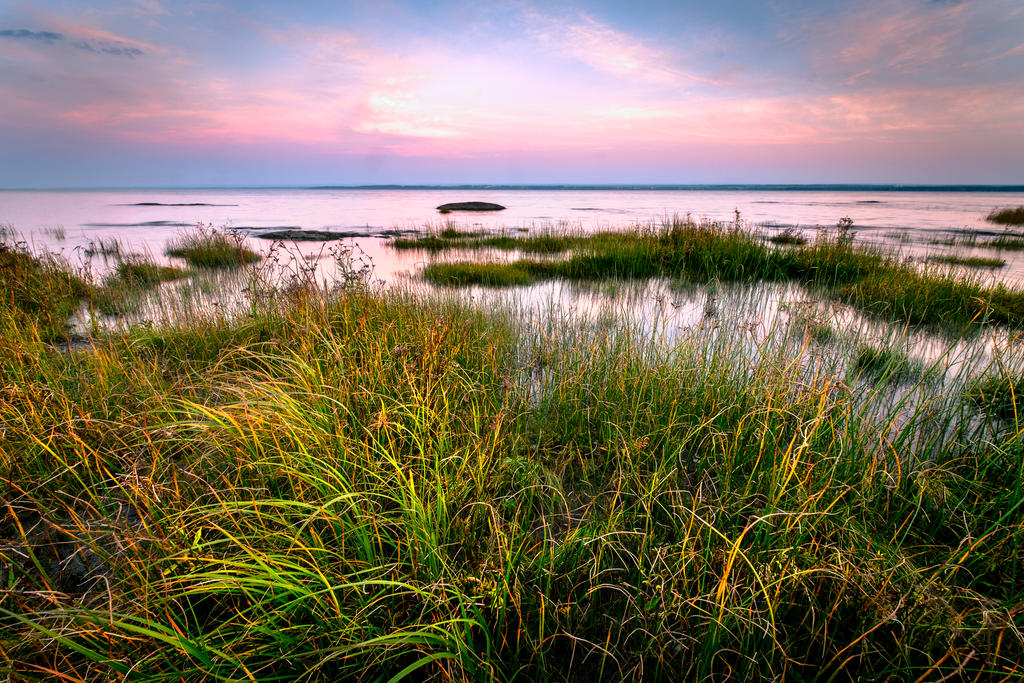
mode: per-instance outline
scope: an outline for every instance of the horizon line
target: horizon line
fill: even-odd
[[[85,186],[43,187],[0,187],[0,192],[109,191],[172,191],[195,190],[304,190],[313,191],[336,190],[437,190],[556,191],[560,190],[591,191],[619,190],[624,191],[737,191],[750,190],[773,191],[873,191],[890,192],[909,191],[968,192],[1024,192],[1024,184],[918,183],[492,183],[418,184],[383,183],[379,184],[212,185]]]

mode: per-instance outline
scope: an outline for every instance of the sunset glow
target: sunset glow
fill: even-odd
[[[0,10],[0,139],[4,152],[0,187],[196,184],[647,182],[651,183],[830,182],[1016,183],[1024,179],[1024,7],[1017,1],[965,2],[898,0],[894,2],[789,4],[771,10],[759,3],[727,2],[714,11],[698,3],[648,2],[622,9],[615,3],[385,3],[371,7],[358,3],[201,2],[129,1],[10,3]]]

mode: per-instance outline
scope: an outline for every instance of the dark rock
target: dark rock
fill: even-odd
[[[171,207],[197,207],[202,206],[215,207],[238,206],[237,204],[220,204],[195,202],[191,203],[172,203],[150,202],[137,202],[139,203],[127,204],[119,204],[116,206],[145,206],[154,207],[158,206]]]
[[[506,207],[495,203],[474,201],[468,202],[456,202],[443,204],[437,207],[437,211],[497,211],[504,210]]]
[[[400,237],[413,234],[418,234],[419,231],[412,229],[391,228],[391,229],[382,230],[374,234],[377,237]]]
[[[337,240],[346,238],[366,236],[363,232],[338,232],[318,230],[300,230],[290,229],[276,231],[262,232],[252,235],[256,238],[273,240],[308,241],[321,242]]]

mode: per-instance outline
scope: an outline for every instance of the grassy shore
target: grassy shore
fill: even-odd
[[[41,339],[78,290],[59,263],[24,256],[30,262],[9,285],[29,287],[42,275],[68,285],[44,312],[5,304],[0,374],[0,461],[4,474],[0,531],[0,670],[15,680],[146,678],[164,680],[666,680],[780,678],[791,680],[1002,678],[1024,675],[1024,461],[1017,409],[1019,367],[1007,353],[979,374],[965,363],[936,388],[922,378],[927,368],[890,349],[854,343],[850,363],[860,378],[814,369],[784,329],[755,342],[744,328],[699,327],[669,343],[620,323],[601,325],[551,314],[544,318],[356,288],[290,290],[287,297],[261,296],[245,317],[193,316],[163,329],[142,329],[95,339],[91,351],[61,352]],[[567,262],[580,273],[648,274],[651,262],[689,274],[768,274],[763,248],[730,234],[649,235],[610,254],[583,250]],[[881,256],[850,258],[844,244],[813,245],[819,259],[790,249],[804,269],[865,287]],[[895,379],[915,387],[891,402]]]
[[[703,283],[714,281],[796,281],[809,285],[826,296],[845,301],[886,319],[895,318],[911,323],[943,324],[955,328],[988,321],[1014,325],[1024,324],[1024,292],[1002,286],[991,287],[947,271],[923,270],[879,249],[855,245],[846,227],[805,244],[790,239],[783,248],[772,247],[743,229],[712,223],[699,223],[677,218],[661,226],[640,227],[627,231],[592,234],[544,235],[546,242],[562,244],[548,253],[568,252],[568,256],[559,260],[520,259],[501,263],[478,261],[434,262],[422,271],[426,280],[443,285],[519,285],[551,278],[586,280],[625,278],[673,277]],[[493,238],[456,236],[426,236],[432,248],[486,249]],[[529,252],[532,236],[502,235],[502,248]],[[995,261],[975,262],[956,261],[964,265],[996,265]]]

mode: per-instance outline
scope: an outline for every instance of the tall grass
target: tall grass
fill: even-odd
[[[179,236],[167,244],[166,255],[182,259],[191,266],[205,268],[222,268],[237,267],[258,261],[262,258],[258,253],[246,247],[244,235],[214,229],[210,226],[198,225],[196,228]]]
[[[987,217],[987,221],[1005,225],[1024,225],[1024,206],[1021,207],[997,209],[992,211]]]
[[[173,266],[164,266],[142,257],[123,259],[105,279],[101,286],[93,288],[89,302],[99,311],[108,315],[117,315],[134,311],[140,303],[142,295],[159,283],[182,278],[189,274],[187,270]]]
[[[967,678],[1022,674],[1021,606],[1024,602],[1024,456],[1014,413],[980,409],[967,369],[936,393],[922,384],[892,406],[886,386],[847,386],[845,374],[812,363],[784,329],[759,339],[718,319],[683,333],[671,344],[622,324],[598,325],[552,313],[540,320],[474,309],[447,300],[310,287],[307,296],[262,299],[245,317],[183,317],[174,327],[141,329],[98,339],[92,352],[0,355],[0,458],[5,480],[0,495],[0,669],[12,679],[323,680],[375,679],[498,680],[602,680]],[[1015,393],[1020,366],[1006,353],[987,372]],[[670,251],[692,270],[717,268],[700,249]],[[743,243],[736,263],[752,263],[757,251]]]
[[[570,256],[558,261],[522,259],[501,264],[474,262],[439,263],[428,266],[423,274],[427,280],[444,285],[473,284],[515,285],[549,278],[586,279],[672,277],[698,282],[721,281],[797,281],[883,317],[918,323],[943,324],[956,328],[987,320],[1018,326],[1024,321],[1024,292],[1001,285],[991,288],[953,273],[920,269],[876,248],[855,246],[848,232],[824,233],[811,243],[782,249],[770,247],[736,225],[699,224],[677,218],[660,227],[643,227],[624,232],[572,237],[574,245]],[[529,238],[505,237],[512,245]],[[487,283],[479,274],[486,271]]]
[[[16,340],[35,339],[51,341],[66,338],[66,321],[89,291],[89,285],[83,278],[72,272],[66,263],[52,255],[41,257],[33,256],[24,244],[13,243],[0,239],[0,338],[12,345]]]

